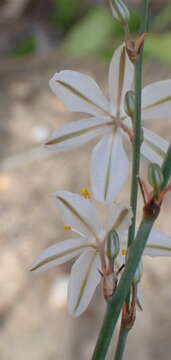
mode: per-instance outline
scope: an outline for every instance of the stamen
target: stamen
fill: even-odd
[[[91,199],[91,196],[89,190],[86,188],[82,188],[80,191],[80,193],[83,197],[87,199]]]
[[[127,255],[127,250],[126,249],[122,249],[121,252],[121,253],[123,256]]]
[[[64,227],[64,230],[71,230],[71,226],[69,225],[64,225],[63,229]]]

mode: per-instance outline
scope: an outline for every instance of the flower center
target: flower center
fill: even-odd
[[[65,225],[63,226],[64,230],[71,230],[71,226],[69,225]]]
[[[80,194],[86,199],[91,199],[91,195],[88,189],[87,188],[83,188],[80,190]]]
[[[122,256],[128,255],[127,254],[128,251],[126,249],[122,249],[121,252]]]

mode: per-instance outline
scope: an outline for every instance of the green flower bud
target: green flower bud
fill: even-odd
[[[162,170],[159,165],[155,163],[151,163],[148,168],[148,180],[150,184],[153,188],[155,192],[158,192],[164,180],[164,179],[163,175]]]
[[[119,237],[116,231],[111,231],[108,236],[107,243],[107,257],[110,258],[108,259],[113,261],[118,255],[120,250],[120,246]]]
[[[128,23],[129,19],[129,11],[125,4],[124,4],[122,0],[109,0],[109,2],[112,12],[113,16],[115,19],[117,21],[122,24]]]
[[[139,283],[142,277],[143,271],[143,264],[141,260],[136,270],[132,283],[135,285]]]
[[[129,116],[132,118],[133,118],[135,111],[135,93],[131,90],[127,92],[126,91],[125,99],[125,103],[124,105],[125,111],[128,115]]]

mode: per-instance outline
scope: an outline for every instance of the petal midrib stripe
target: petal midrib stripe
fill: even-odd
[[[159,250],[170,251],[171,253],[171,247],[168,247],[160,245],[154,245],[150,244],[152,245],[148,244],[147,243],[146,248]]]
[[[99,105],[97,104],[86,96],[78,91],[77,89],[61,80],[56,80],[56,82],[57,82],[62,86],[68,90],[69,90],[77,96],[81,98],[83,100],[89,103],[94,106],[99,110],[103,112],[105,114],[109,116],[111,115],[104,109]]]
[[[171,101],[171,96],[167,96],[169,97],[166,97],[155,102],[144,107],[143,108],[142,110],[147,110],[159,105],[163,104],[169,101]]]
[[[145,137],[143,142],[150,147],[152,151],[156,152],[157,154],[163,158],[165,157],[166,153],[160,148],[156,145],[152,143],[146,138]]]
[[[118,216],[113,226],[112,225],[112,229],[110,231],[116,230],[116,232],[120,225],[121,225],[128,214],[129,210],[130,209],[126,208],[122,210]]]
[[[119,66],[119,74],[118,83],[117,100],[117,114],[121,113],[120,112],[121,97],[122,97],[123,86],[125,74],[125,56],[126,58],[125,53],[125,47],[123,47],[120,59]]]
[[[99,242],[96,234],[94,230],[90,225],[91,224],[88,224],[75,208],[66,200],[60,196],[57,196],[58,200],[60,200],[64,206],[66,206],[71,212],[72,213],[78,218],[81,222],[92,234],[95,238],[97,242],[98,241]]]
[[[97,254],[96,251],[90,262],[86,273],[85,275],[81,286],[80,289],[77,300],[76,304],[74,308],[74,312],[76,311],[80,303],[86,287],[88,281],[89,275],[91,271],[91,266],[92,268],[93,263],[95,260]]]
[[[48,264],[48,263],[56,260],[67,255],[72,253],[73,252],[87,248],[93,248],[97,249],[96,248],[93,244],[87,243],[85,245],[81,245],[71,249],[68,249],[56,255],[55,254],[50,256],[47,258],[43,260],[38,264],[31,268],[31,272],[36,270],[44,265]]]
[[[96,130],[100,128],[104,128],[108,126],[112,126],[114,124],[111,122],[105,122],[107,123],[103,123],[96,125],[95,125],[91,127],[77,131],[58,137],[60,138],[55,138],[50,140],[45,143],[46,146],[50,145],[54,145],[77,137],[88,133],[94,130]]]
[[[112,140],[111,147],[109,156],[108,165],[107,163],[107,168],[105,177],[104,192],[104,199],[106,200],[108,192],[108,188],[109,184],[110,174],[112,162],[112,154],[113,148],[114,136]]]

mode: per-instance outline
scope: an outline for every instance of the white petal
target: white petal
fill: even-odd
[[[68,306],[70,313],[78,317],[87,307],[92,298],[92,297],[97,286],[101,279],[98,269],[100,269],[100,260],[98,256],[94,250],[89,249],[83,254],[80,257],[74,264],[72,268],[68,291]]]
[[[154,162],[160,165],[162,164],[164,158],[168,148],[169,144],[166,140],[149,130],[148,130],[145,128],[143,128],[144,134],[144,139],[143,143],[141,147],[141,154],[145,157],[151,162]]]
[[[144,255],[155,256],[171,256],[171,237],[168,236],[156,230],[152,229],[151,233],[150,233],[146,247],[144,251]]]
[[[64,222],[72,227],[84,234],[95,238],[101,229],[97,216],[95,207],[92,204],[90,200],[83,197],[77,194],[72,193],[65,191],[57,191],[54,195],[56,203],[60,208]]]
[[[117,235],[122,236],[122,232],[123,233],[128,230],[129,226],[131,225],[132,213],[132,212],[128,206],[127,207],[124,203],[121,203],[117,204],[113,204],[110,206],[108,215],[106,223],[104,227],[107,233],[112,230],[114,230],[119,234]]]
[[[166,120],[166,119],[170,120],[171,108],[171,80],[163,80],[165,81],[160,81],[150,84],[143,89],[142,92],[142,120],[147,120],[151,119],[151,120],[155,119]]]
[[[127,55],[124,44],[122,45],[116,49],[112,58],[110,65],[109,72],[109,76],[108,80],[109,84],[109,94],[110,98],[111,112],[116,115],[116,114],[121,108],[123,111],[124,98],[127,91],[131,89],[134,73],[134,67]]]
[[[31,271],[38,272],[43,271],[54,266],[56,266],[66,262],[71,259],[83,252],[87,246],[86,240],[82,238],[78,238],[74,239],[71,239],[59,242],[51,246],[50,246],[42,252],[40,256],[34,261],[31,267]]]
[[[64,103],[69,110],[75,112],[80,112],[89,113],[95,115],[104,115],[105,112],[108,111],[109,107],[108,103],[102,92],[94,80],[90,76],[74,71],[66,70],[55,74],[50,81],[50,86],[52,90]]]
[[[122,143],[122,138],[120,130],[116,130],[118,131],[114,134],[104,136],[103,138],[95,147],[92,154],[91,165],[91,181],[93,193],[95,199],[102,202],[111,203],[121,190],[123,187],[128,175],[129,162]]]
[[[67,124],[57,131],[56,130],[46,143],[47,149],[59,151],[67,150],[81,146],[92,139],[98,136],[103,135],[111,130],[112,122],[110,122],[105,118],[91,118],[77,121]]]

